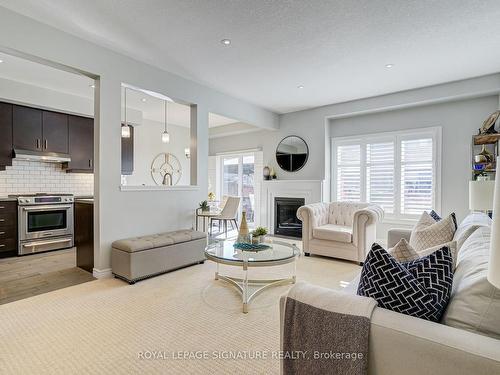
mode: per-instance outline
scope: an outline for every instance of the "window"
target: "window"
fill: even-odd
[[[441,128],[436,127],[409,131],[373,134],[356,137],[332,138],[332,180],[332,196],[339,201],[365,201],[380,205],[384,209],[386,217],[397,219],[413,219],[423,211],[433,209],[440,210],[440,200],[439,193]]]
[[[244,210],[246,213],[247,222],[252,228],[256,223],[255,188],[255,155],[253,154],[235,154],[222,157],[222,196],[237,196],[241,197],[241,202],[239,208],[240,212]]]

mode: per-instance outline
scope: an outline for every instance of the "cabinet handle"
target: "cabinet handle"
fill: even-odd
[[[3,230],[1,233],[0,231],[0,235],[4,235],[5,233]]]
[[[39,149],[40,147],[40,139],[36,139],[36,149]]]
[[[48,143],[47,139],[45,139],[44,144],[45,151],[48,147]]]
[[[5,219],[0,219],[0,222],[5,222]]]
[[[5,206],[0,206],[0,209],[5,209]]]
[[[92,168],[93,162],[92,164],[92,159],[89,159],[89,167]]]
[[[5,247],[7,245],[3,244],[0,244],[0,248]]]

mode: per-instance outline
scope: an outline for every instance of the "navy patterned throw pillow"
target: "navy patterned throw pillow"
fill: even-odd
[[[429,214],[436,222],[438,222],[442,220],[442,217],[433,210],[431,210]],[[454,213],[451,214],[455,227],[455,231],[458,227],[458,226],[456,218],[456,214]]]
[[[433,219],[437,222],[443,219],[433,210],[431,210],[429,214]]]
[[[362,269],[360,281],[357,292],[358,295],[372,297],[378,302],[379,306],[393,311],[433,321],[439,321],[446,308],[451,293],[453,277],[453,261],[449,247],[444,247],[429,255],[406,263],[400,263],[378,244],[374,244],[365,261]]]

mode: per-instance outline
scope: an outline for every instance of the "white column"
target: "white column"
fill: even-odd
[[[94,128],[94,276],[99,277],[110,275],[111,264],[110,260],[111,256],[112,228],[115,223],[114,217],[113,202],[119,188],[121,175],[121,129],[120,125],[121,91],[121,84],[119,80],[112,77],[100,77],[95,84],[95,96],[94,109],[95,113]]]

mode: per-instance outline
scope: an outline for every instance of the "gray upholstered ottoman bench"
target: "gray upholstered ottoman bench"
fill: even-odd
[[[111,263],[114,276],[122,279],[132,284],[140,280],[190,265],[204,262],[205,258],[204,251],[207,241],[205,233],[187,229],[115,241],[112,244]]]

